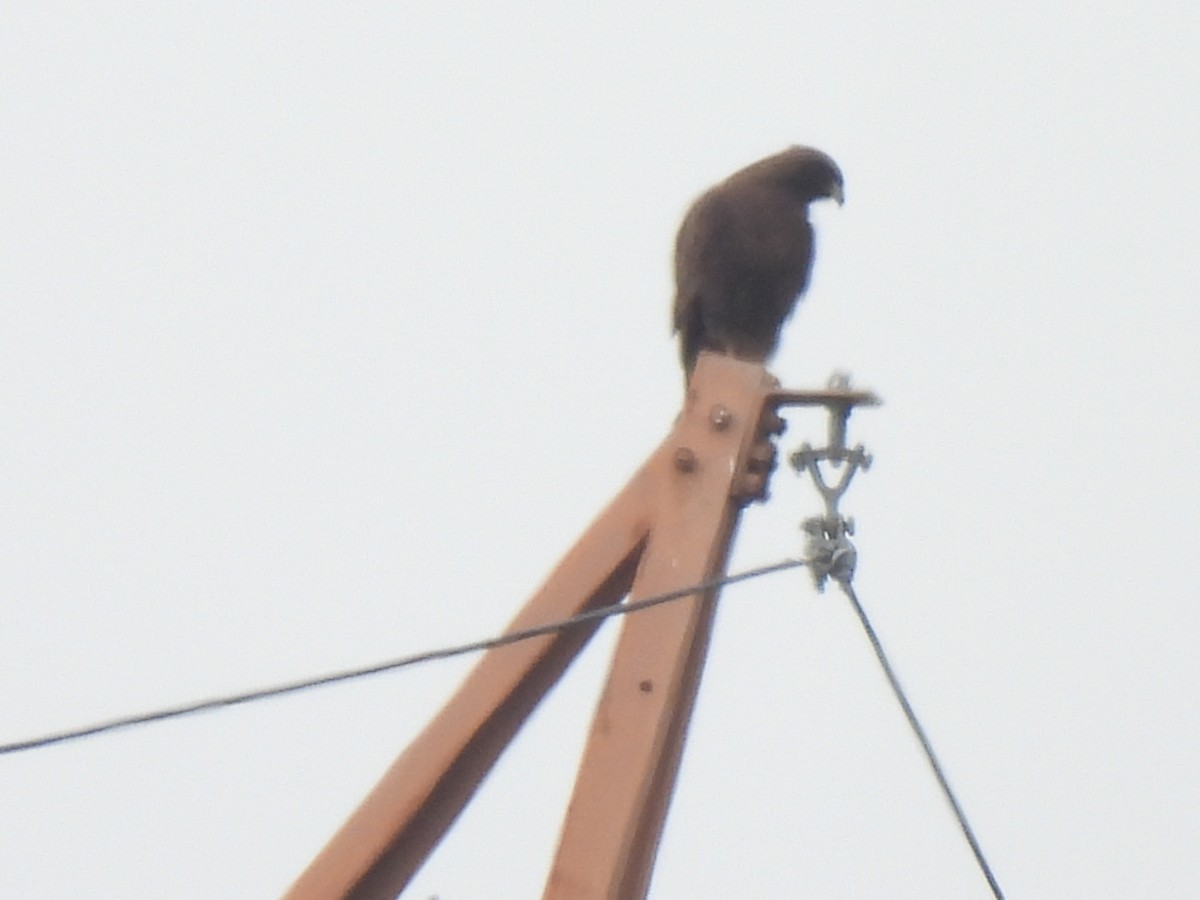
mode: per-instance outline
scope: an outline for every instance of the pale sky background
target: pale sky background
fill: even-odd
[[[480,638],[498,632],[583,528],[669,430],[682,389],[668,322],[671,241],[683,209],[702,189],[744,164],[798,142],[828,150],[845,170],[847,205],[821,208],[814,284],[772,367],[789,387],[817,387],[838,367],[886,399],[851,427],[877,458],[844,502],[858,523],[859,590],[1009,898],[1187,897],[1200,879],[1200,600],[1196,585],[1200,232],[1200,6],[1161,3],[941,3],[271,4],[7,3],[0,12],[0,424],[0,741]],[[982,898],[990,895],[844,599],[794,571],[726,591],[651,897]],[[0,897],[271,898],[289,885],[476,661],[468,658],[0,759]],[[612,622],[525,730],[406,896],[469,900],[539,897],[616,623]],[[781,468],[770,504],[747,512],[732,570],[799,554],[798,521],[820,509],[812,488]],[[824,436],[820,422],[797,419],[780,449]]]

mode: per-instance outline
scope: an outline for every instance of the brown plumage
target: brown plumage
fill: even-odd
[[[689,378],[700,350],[714,350],[752,361],[765,361],[776,349],[781,327],[807,286],[813,255],[813,231],[808,219],[808,203],[823,198],[843,199],[843,176],[834,161],[819,150],[796,146],[744,168],[703,194],[688,211],[678,233],[675,252],[676,295],[674,305],[674,328],[680,335],[682,361]]]

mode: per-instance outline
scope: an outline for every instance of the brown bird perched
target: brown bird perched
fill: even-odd
[[[843,177],[833,159],[813,148],[795,146],[742,169],[703,194],[686,213],[678,234],[675,251],[676,292],[673,319],[681,340],[681,356],[689,379],[700,351],[713,350],[751,361],[765,362],[777,348],[780,330],[808,284],[813,254],[813,231],[808,219],[808,203],[827,197],[843,203]]]

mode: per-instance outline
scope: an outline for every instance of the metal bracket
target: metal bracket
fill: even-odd
[[[847,585],[852,581],[857,558],[856,548],[849,538],[854,532],[854,520],[841,515],[839,503],[855,475],[870,468],[872,458],[860,443],[852,448],[846,447],[846,431],[849,417],[855,405],[876,405],[880,401],[872,395],[850,390],[849,376],[838,373],[830,378],[827,390],[820,401],[829,414],[828,446],[814,449],[807,441],[790,458],[791,465],[802,475],[808,472],[821,496],[825,507],[825,514],[804,519],[800,526],[807,536],[805,558],[818,590],[823,590],[828,577]],[[835,481],[827,478],[821,463],[827,463],[835,470],[845,466]]]

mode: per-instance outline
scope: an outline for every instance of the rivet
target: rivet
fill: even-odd
[[[675,451],[674,460],[675,467],[681,472],[688,473],[693,472],[697,466],[697,459],[695,454],[690,448],[684,447],[680,447]]]
[[[715,429],[719,431],[725,430],[732,424],[733,415],[725,406],[717,405],[711,409],[709,418],[710,422]]]

